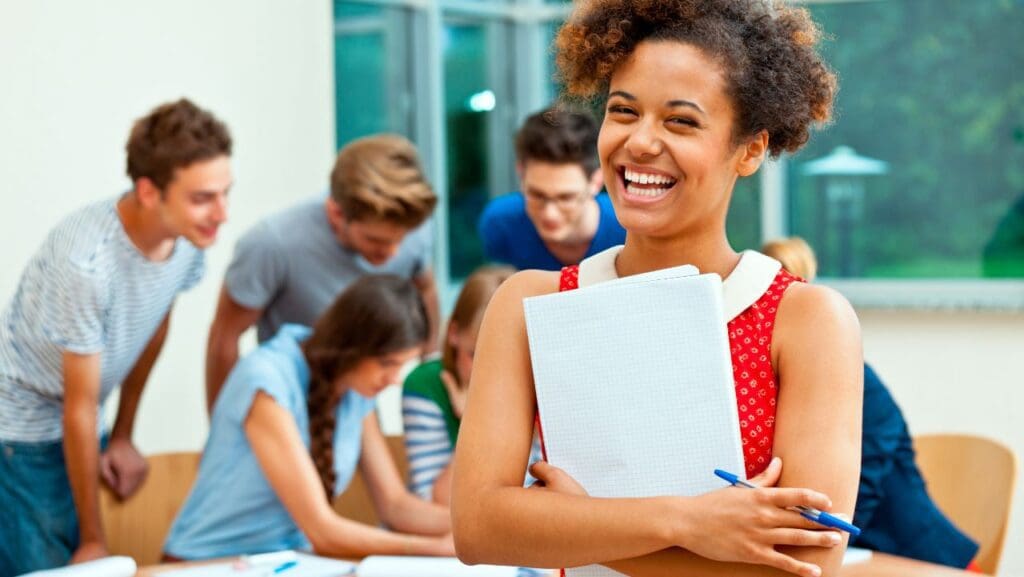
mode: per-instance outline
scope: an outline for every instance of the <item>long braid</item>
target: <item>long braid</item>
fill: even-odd
[[[307,406],[309,418],[310,440],[310,452],[328,499],[333,497],[336,479],[334,468],[333,439],[336,426],[336,408],[339,401],[339,397],[331,383],[318,376],[314,376],[311,380]]]
[[[303,343],[302,348],[310,375],[307,403],[310,440],[310,454],[321,481],[328,501],[333,498],[336,482],[333,451],[336,426],[336,411],[347,386],[339,381],[361,361],[393,352],[420,346],[428,337],[428,323],[426,313],[416,288],[409,280],[390,275],[369,275],[356,281],[341,294],[317,322],[310,337]]]

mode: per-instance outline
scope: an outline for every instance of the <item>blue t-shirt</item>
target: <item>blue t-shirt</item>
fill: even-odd
[[[308,549],[310,545],[266,479],[245,435],[243,424],[257,392],[264,391],[291,414],[307,448],[310,442],[307,397],[311,375],[299,345],[310,335],[310,329],[296,325],[285,325],[276,336],[242,359],[231,372],[214,407],[209,438],[206,444],[195,484],[172,526],[164,547],[166,554],[187,560],[213,558],[290,549]],[[338,404],[334,440],[334,464],[337,492],[344,490],[350,481],[360,456],[362,426],[366,416],[374,409],[374,401],[349,390]]]
[[[485,208],[478,223],[478,229],[486,257],[490,260],[508,264],[518,269],[560,270],[565,264],[559,261],[547,248],[526,212],[524,196],[519,191],[492,199]],[[591,256],[611,247],[624,244],[626,232],[618,222],[608,195],[602,192],[596,198],[600,211],[598,227],[584,258]]]

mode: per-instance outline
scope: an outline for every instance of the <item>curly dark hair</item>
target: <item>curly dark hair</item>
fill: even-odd
[[[644,40],[675,41],[693,45],[721,63],[728,91],[737,115],[735,135],[738,139],[764,130],[769,133],[769,153],[776,157],[783,152],[795,152],[808,141],[811,124],[828,122],[837,88],[836,77],[815,49],[820,33],[807,10],[790,6],[780,0],[577,0],[575,11],[556,37],[557,64],[569,96],[592,98],[606,94],[612,72]]]
[[[161,190],[173,179],[175,169],[186,167],[194,162],[208,160],[221,156],[231,156],[232,140],[227,127],[210,112],[200,108],[188,99],[183,98],[176,101],[163,104],[135,122],[126,145],[127,159],[127,173],[133,182],[143,177],[148,178]]]

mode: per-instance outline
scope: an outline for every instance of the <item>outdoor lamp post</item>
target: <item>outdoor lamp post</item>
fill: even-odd
[[[825,193],[828,222],[836,226],[838,241],[838,257],[840,276],[847,277],[853,276],[856,272],[852,248],[852,235],[855,226],[863,215],[863,202],[866,176],[884,175],[888,173],[889,167],[887,162],[858,155],[850,146],[838,146],[828,155],[805,163],[801,171],[807,176],[823,176],[825,180]]]

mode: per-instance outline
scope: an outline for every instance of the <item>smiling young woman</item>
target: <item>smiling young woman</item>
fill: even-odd
[[[599,563],[632,575],[770,575],[785,571],[810,577],[834,574],[841,561],[844,535],[822,530],[785,508],[800,504],[851,515],[858,483],[861,397],[861,356],[859,326],[849,303],[828,288],[805,285],[763,254],[734,252],[725,234],[726,216],[735,182],[756,173],[766,156],[795,151],[807,141],[811,125],[828,120],[836,80],[814,49],[818,31],[804,10],[765,0],[597,0],[580,3],[556,40],[559,66],[571,96],[606,99],[606,112],[597,147],[608,192],[627,235],[625,243],[557,273],[522,272],[505,283],[492,300],[481,327],[468,405],[455,460],[452,510],[457,552],[465,561],[560,567]],[[544,463],[531,470],[547,484],[542,491],[519,486],[530,450],[535,398],[521,299],[685,263],[723,276],[747,475],[766,487],[753,491],[718,491],[692,498],[593,499],[562,471]]]

